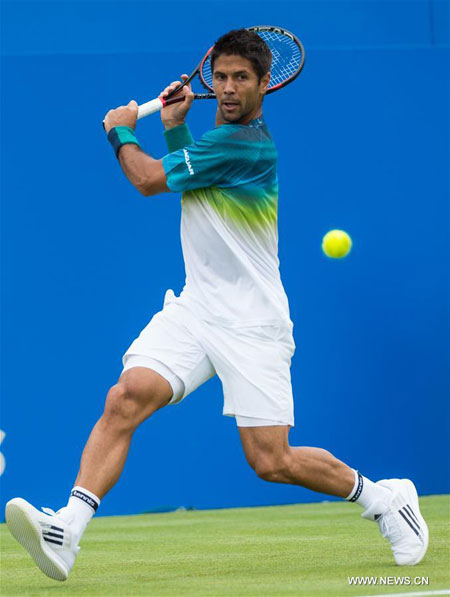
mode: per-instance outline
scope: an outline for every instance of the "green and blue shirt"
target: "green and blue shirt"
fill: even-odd
[[[162,161],[167,178],[167,185],[171,191],[182,192],[182,211],[181,238],[186,270],[186,283],[179,299],[205,320],[225,325],[259,325],[285,323],[290,324],[288,301],[279,274],[277,218],[278,189],[276,148],[263,119],[258,117],[247,125],[231,124],[221,125],[203,135],[198,141],[194,142],[189,134],[184,136],[182,146],[165,156]]]

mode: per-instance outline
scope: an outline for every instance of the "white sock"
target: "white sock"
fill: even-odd
[[[355,483],[351,493],[347,496],[346,500],[357,503],[367,510],[375,503],[382,503],[386,504],[386,509],[390,501],[391,490],[378,484],[374,483],[365,477],[361,475],[358,471],[354,470],[355,476]]]
[[[95,513],[101,501],[97,496],[88,490],[79,486],[75,486],[72,490],[69,499],[68,504],[57,512],[58,516],[69,524],[76,538],[78,543],[92,517]]]

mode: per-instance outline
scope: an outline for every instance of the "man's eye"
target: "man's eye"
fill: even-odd
[[[239,75],[238,78],[240,80],[246,80],[248,78],[247,75],[243,74],[241,75]]]

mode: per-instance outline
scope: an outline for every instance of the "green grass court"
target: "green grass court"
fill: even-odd
[[[356,596],[424,592],[429,593],[450,588],[450,547],[449,526],[450,496],[428,496],[421,499],[421,507],[430,529],[430,546],[424,561],[416,567],[398,567],[394,564],[389,545],[380,535],[376,526],[360,518],[361,508],[355,505],[341,502],[207,511],[191,511],[133,516],[96,518],[92,521],[82,541],[80,554],[68,582],[60,583],[47,578],[35,567],[28,555],[10,536],[4,523],[0,528],[1,546],[1,596],[16,596],[156,596],[266,597],[285,596]],[[410,586],[349,586],[348,576],[411,578]],[[429,585],[414,586],[414,577],[429,577]]]

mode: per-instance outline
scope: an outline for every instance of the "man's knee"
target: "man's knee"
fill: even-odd
[[[122,428],[131,428],[135,427],[139,412],[137,401],[133,398],[133,393],[125,383],[120,383],[110,388],[107,396],[103,415],[103,419],[110,425],[120,426]]]
[[[137,392],[127,381],[122,381],[110,388],[108,393],[103,414],[103,418],[109,425],[113,425],[125,431],[133,431],[142,422],[152,414],[159,408],[153,399],[152,391],[150,389],[144,397],[141,392]]]

